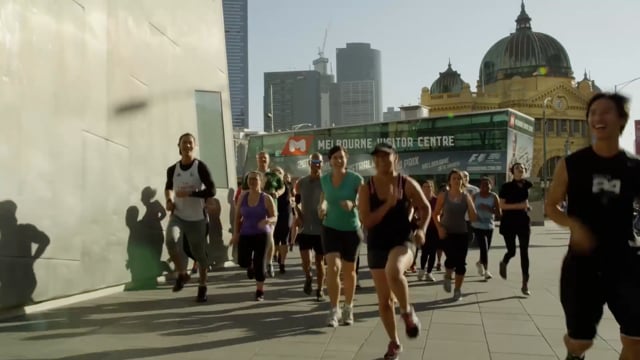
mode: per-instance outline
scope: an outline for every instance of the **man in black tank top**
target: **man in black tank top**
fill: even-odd
[[[591,346],[606,303],[620,326],[622,346],[620,360],[640,359],[640,242],[635,236],[633,230],[633,202],[640,194],[640,159],[619,149],[619,138],[629,117],[627,109],[628,99],[618,94],[596,94],[588,103],[587,118],[594,140],[593,145],[578,151],[558,163],[548,195],[546,209],[548,216],[558,224],[569,227],[571,231],[569,250],[563,262],[561,281],[561,300],[566,317],[567,333],[564,340],[568,351],[567,359],[584,359],[584,354]],[[565,215],[558,206],[566,199],[568,205]]]

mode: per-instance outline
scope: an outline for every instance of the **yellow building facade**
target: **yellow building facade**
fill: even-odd
[[[536,119],[533,166],[530,170],[531,176],[543,178],[543,124],[546,118],[547,127],[546,164],[548,177],[552,175],[557,161],[570,152],[589,145],[590,141],[589,128],[586,121],[586,106],[590,98],[600,90],[585,72],[583,79],[579,81],[575,80],[568,55],[562,45],[552,37],[546,34],[532,31],[531,20],[522,2],[520,13],[516,20],[516,31],[495,43],[486,53],[481,63],[476,85],[477,91],[472,92],[469,84],[463,80],[461,75],[449,64],[446,70],[439,75],[430,88],[424,87],[421,93],[421,104],[429,108],[430,116],[435,116],[505,108],[512,108]]]

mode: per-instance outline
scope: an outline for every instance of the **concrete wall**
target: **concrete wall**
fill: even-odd
[[[140,201],[142,189],[147,186],[157,189],[157,198],[164,205],[163,190],[167,167],[178,160],[177,138],[184,132],[196,133],[199,143],[209,148],[207,160],[218,184],[218,197],[224,207],[221,220],[224,234],[228,238],[228,189],[220,187],[235,183],[231,120],[221,0],[36,0],[5,0],[0,3],[0,110],[0,297],[0,308],[23,302],[36,302],[126,282],[132,277],[125,267],[130,230],[125,223],[125,214],[135,205],[141,218],[146,209]],[[195,90],[219,92],[222,103],[210,110],[223,116],[197,120]],[[145,106],[133,111],[117,114],[113,109],[132,98],[146,101]]]

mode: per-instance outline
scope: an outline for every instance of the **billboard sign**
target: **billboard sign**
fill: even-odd
[[[473,173],[480,173],[489,175],[507,172],[507,153],[503,151],[463,151],[453,152],[442,151],[440,152],[411,152],[399,153],[399,172],[408,175],[440,175],[447,174],[453,169],[466,170]],[[284,157],[272,158],[272,163],[281,167],[295,178],[309,174],[308,156],[288,156]],[[349,170],[355,171],[364,176],[372,176],[375,171],[372,155],[360,153],[349,155],[347,166]],[[329,171],[329,162],[325,159],[323,171]]]

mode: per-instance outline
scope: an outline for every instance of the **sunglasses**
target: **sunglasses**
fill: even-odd
[[[320,165],[322,164],[322,160],[311,160],[311,164],[314,165]]]

